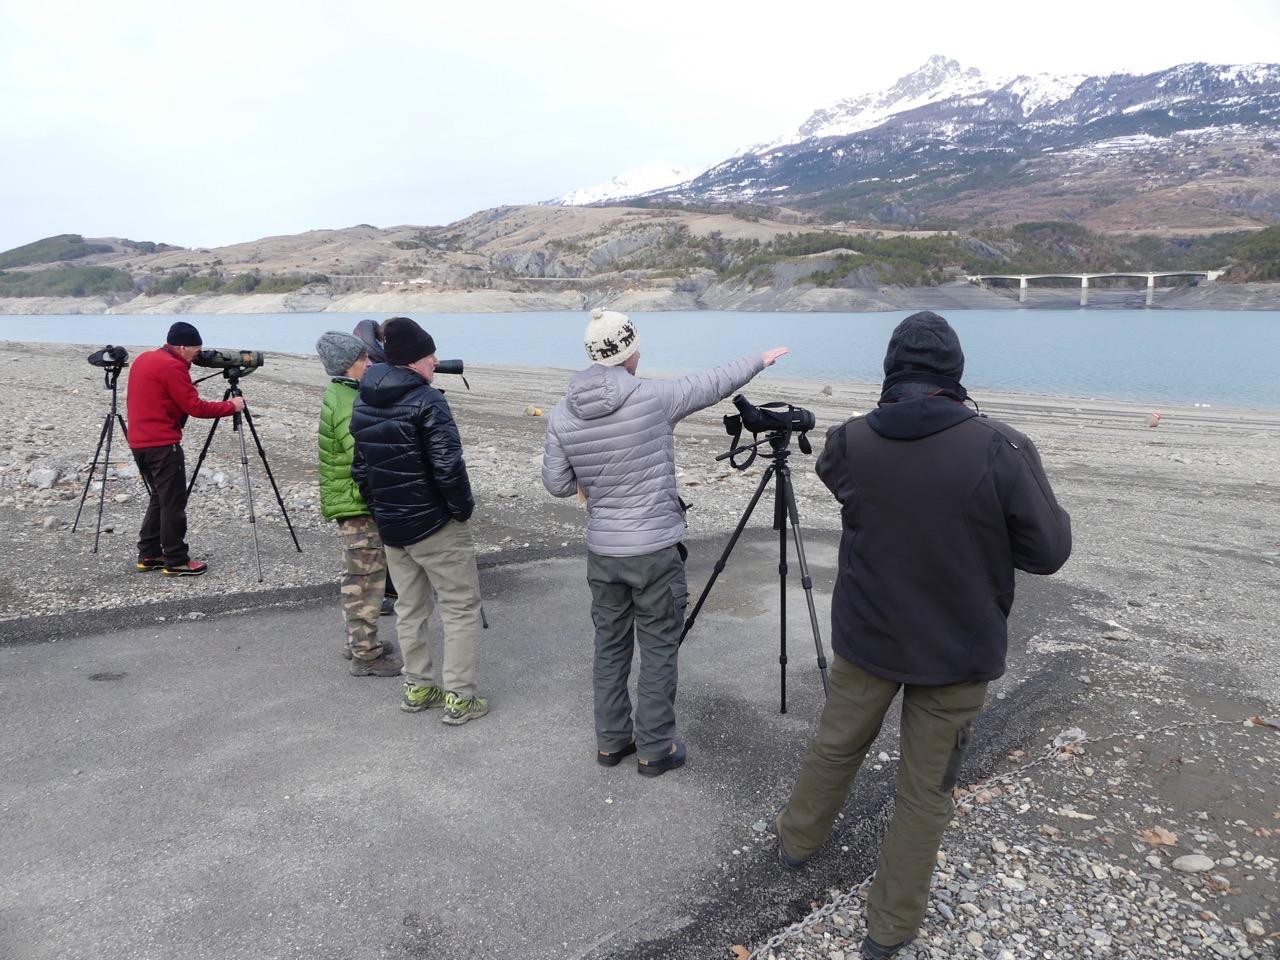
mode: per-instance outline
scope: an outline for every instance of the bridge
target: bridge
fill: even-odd
[[[1100,273],[1053,273],[1010,275],[967,275],[966,279],[972,283],[980,285],[992,280],[1019,281],[1019,303],[1026,303],[1028,298],[1029,281],[1048,279],[1074,279],[1080,281],[1080,306],[1087,306],[1089,287],[1092,280],[1120,278],[1137,279],[1146,279],[1146,303],[1149,307],[1153,302],[1157,279],[1172,277],[1202,277],[1208,282],[1215,282],[1226,270],[1174,270],[1166,271]]]

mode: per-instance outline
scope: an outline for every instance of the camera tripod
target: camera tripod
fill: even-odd
[[[789,523],[794,538],[801,575],[801,584],[805,592],[824,698],[828,688],[827,665],[812,593],[812,580],[809,573],[788,462],[791,431],[775,432],[752,444],[734,449],[716,459],[725,459],[752,448],[762,457],[771,461],[764,471],[762,478],[713,570],[684,626],[680,641],[684,641],[750,518],[771,480],[775,481],[773,527],[779,534],[780,619],[779,624],[780,712],[786,714],[787,618],[787,528]],[[766,443],[772,448],[767,453],[759,448]]]
[[[232,414],[232,430],[239,435],[240,457],[244,479],[250,526],[252,533],[255,559],[259,582],[263,582],[263,576],[247,449],[243,427],[246,423],[294,544],[298,552],[303,552],[289,518],[284,502],[271,470],[264,448],[260,440],[247,403],[244,409]],[[187,489],[187,497],[191,494],[217,429],[224,417],[218,417],[213,422],[191,476]],[[223,397],[224,401],[237,397],[244,398],[239,386],[239,380],[245,372],[242,368],[230,367],[220,371],[229,383]]]
[[[119,424],[123,440],[127,441],[127,428],[124,418],[118,411],[118,378],[126,363],[108,365],[104,369],[104,384],[111,393],[110,409],[104,416],[97,446],[72,527],[73,533],[77,530],[82,511],[97,470],[100,455],[105,445],[105,454],[102,458],[103,473],[99,494],[93,553],[98,553],[104,504],[115,424]],[[142,480],[150,494],[150,486],[144,474]]]

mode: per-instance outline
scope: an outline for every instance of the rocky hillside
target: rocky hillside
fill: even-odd
[[[774,219],[748,208],[731,213],[708,210],[533,205],[490,209],[444,227],[356,227],[269,238],[215,249],[187,249],[108,238],[56,237],[0,254],[11,266],[0,272],[0,312],[47,313],[116,311],[137,313],[437,310],[455,312],[475,311],[579,309],[605,303],[636,309],[878,310],[909,306],[980,307],[1004,304],[1003,295],[964,284],[967,273],[1229,268],[1229,281],[1280,281],[1280,228],[1179,238],[1101,234],[1072,223],[1045,222],[961,231],[878,231],[849,224],[822,225],[794,211],[773,211]]]
[[[1193,62],[1148,75],[991,77],[936,56],[886,90],[846,99],[817,111],[793,133],[746,150],[680,185],[647,193],[643,203],[757,203],[806,210],[830,220],[856,220],[898,225],[997,225],[1040,220],[1071,220],[1100,230],[1168,232],[1234,229],[1280,223],[1280,63],[1227,66]]]

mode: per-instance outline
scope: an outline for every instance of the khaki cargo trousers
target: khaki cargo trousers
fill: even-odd
[[[868,934],[880,945],[896,945],[915,934],[925,914],[931,878],[941,840],[954,811],[952,793],[968,743],[971,727],[983,706],[987,683],[978,682],[939,686],[905,685],[879,678],[837,655],[833,656],[828,695],[817,734],[808,751],[793,793],[779,817],[781,838],[788,856],[796,860],[810,857],[827,838],[869,748],[878,737],[884,717],[901,686],[903,692],[901,719],[901,753],[895,810],[884,841],[868,901]]]
[[[407,547],[386,546],[387,563],[399,593],[395,605],[397,632],[404,663],[402,672],[406,680],[418,685],[437,686],[466,699],[475,695],[475,652],[481,630],[481,597],[473,538],[468,525],[451,519],[445,526]],[[438,683],[427,639],[428,623],[438,600],[444,632],[442,673]]]

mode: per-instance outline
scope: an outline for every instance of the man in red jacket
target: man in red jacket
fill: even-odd
[[[190,378],[189,369],[203,342],[195,326],[179,320],[170,327],[164,347],[141,354],[133,363],[127,385],[126,400],[129,425],[128,440],[140,471],[150,484],[151,496],[139,536],[137,570],[143,572],[162,570],[168,576],[200,576],[208,569],[204,562],[191,559],[185,539],[187,490],[184,455],[181,445],[183,427],[188,417],[210,419],[231,415],[244,409],[244,400],[240,397],[214,402],[202,400]]]

